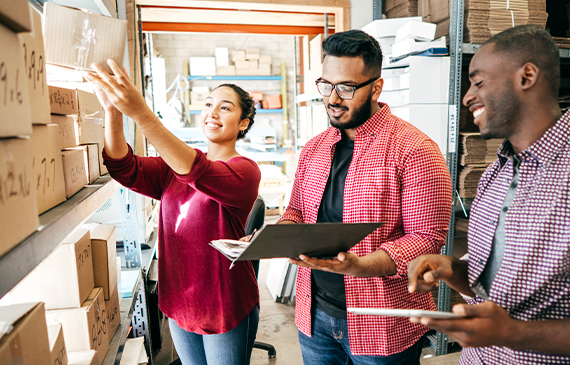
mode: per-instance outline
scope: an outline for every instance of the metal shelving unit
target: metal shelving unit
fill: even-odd
[[[54,250],[63,240],[83,223],[118,190],[119,184],[107,175],[99,178],[91,185],[85,187],[68,200],[40,215],[40,226],[38,230],[6,254],[0,258],[0,298],[8,292]]]

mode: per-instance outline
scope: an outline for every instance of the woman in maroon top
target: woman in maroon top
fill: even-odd
[[[155,199],[161,200],[159,223],[158,256],[159,264],[160,308],[168,318],[174,343],[183,364],[248,364],[258,324],[259,314],[259,297],[256,277],[250,262],[239,261],[230,271],[230,261],[208,244],[211,240],[223,238],[237,239],[243,236],[247,218],[257,196],[261,176],[257,163],[238,154],[235,148],[236,139],[243,138],[252,125],[255,112],[253,101],[247,92],[232,84],[224,84],[213,90],[207,99],[200,118],[202,130],[209,141],[207,154],[189,147],[167,130],[147,106],[143,97],[116,63],[108,60],[115,77],[111,76],[96,64],[91,65],[98,75],[85,74],[86,79],[91,82],[105,110],[105,146],[103,154],[109,173],[124,186]],[[123,113],[132,118],[162,157],[136,157],[126,142],[123,132]]]

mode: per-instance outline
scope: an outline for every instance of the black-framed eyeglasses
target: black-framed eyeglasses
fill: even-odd
[[[349,100],[353,98],[356,90],[370,84],[379,78],[377,77],[369,80],[363,83],[354,86],[350,85],[338,84],[332,84],[324,80],[320,79],[316,80],[317,89],[322,96],[328,97],[332,94],[333,88],[336,89],[337,95],[342,99]]]

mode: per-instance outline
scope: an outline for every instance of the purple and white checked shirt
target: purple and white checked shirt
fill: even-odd
[[[490,300],[504,308],[514,319],[528,321],[570,318],[570,112],[568,112],[536,142],[520,154],[519,181],[517,194],[507,213],[505,223],[505,249],[502,264],[488,293]],[[498,160],[487,168],[479,183],[477,194],[472,206],[468,234],[469,267],[468,276],[469,282],[476,292],[481,289],[478,280],[489,258],[500,210],[513,176],[513,164],[506,156],[513,153],[511,144],[505,140],[498,152]],[[527,351],[517,351],[507,348],[494,346],[482,348],[464,348],[460,364],[570,364],[570,357],[558,356]],[[483,302],[482,298],[476,297],[475,302]]]

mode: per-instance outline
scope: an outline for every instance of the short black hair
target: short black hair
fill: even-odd
[[[251,128],[254,122],[254,118],[256,114],[255,102],[250,94],[246,91],[237,85],[233,84],[225,83],[227,84],[222,84],[216,87],[214,90],[222,87],[226,87],[230,88],[237,94],[241,111],[241,115],[240,119],[249,119],[249,124],[247,128],[242,132],[238,134],[237,140],[244,138],[247,133]]]
[[[336,57],[362,57],[369,74],[380,78],[382,65],[382,52],[379,43],[375,38],[360,30],[350,30],[343,32],[335,33],[326,38],[322,43],[323,51],[323,60],[328,55]]]
[[[552,37],[546,30],[534,25],[523,25],[510,28],[494,36],[482,45],[495,44],[494,52],[502,53],[508,56],[512,61],[521,66],[528,62],[535,64],[545,76],[553,96],[558,98],[560,82],[560,56],[559,51]]]

